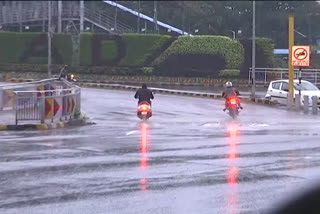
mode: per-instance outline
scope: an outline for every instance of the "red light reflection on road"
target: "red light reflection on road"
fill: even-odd
[[[140,162],[140,167],[144,169],[147,167],[147,160],[148,142],[148,133],[149,135],[148,125],[144,123],[141,123],[139,127],[140,131],[140,151],[141,155]]]
[[[146,185],[147,181],[146,178],[141,178],[140,181],[140,188],[142,192],[145,192],[146,190]]]
[[[148,167],[147,161],[148,143],[149,130],[149,126],[147,124],[143,123],[142,122],[139,126],[140,134],[140,142],[139,140],[140,148],[140,167],[143,171],[144,170]],[[147,179],[145,178],[141,178],[139,181],[140,190],[143,192],[145,192],[147,188]]]
[[[239,171],[237,167],[233,166],[229,166],[227,174],[228,184],[232,185],[236,184],[238,172]]]
[[[232,163],[229,167],[227,171],[227,176],[228,184],[232,185],[236,184],[238,172],[239,171],[237,167],[236,166],[235,167],[233,162],[237,159],[237,154],[236,147],[238,143],[238,135],[239,125],[236,123],[228,123],[227,126],[227,131],[228,135],[227,139],[228,147],[227,157],[229,161],[233,161],[230,163]]]
[[[229,164],[227,171],[227,176],[226,174],[228,184],[229,186],[234,187],[237,183],[237,179],[239,170],[235,165],[235,161],[236,161],[238,157],[236,148],[239,142],[239,133],[238,135],[239,125],[236,123],[231,123],[227,124],[227,133],[228,135],[227,140],[228,148],[227,153],[227,157]],[[227,195],[227,214],[234,214],[238,213],[238,197],[236,193],[234,188],[232,188],[228,190]]]

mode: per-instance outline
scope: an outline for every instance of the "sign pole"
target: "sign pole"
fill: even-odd
[[[49,0],[48,3],[48,66],[47,64],[48,68],[48,78],[51,78],[51,71],[52,55],[51,50],[52,52],[51,47],[52,49],[51,44],[52,35],[51,28],[51,18],[52,20],[51,13],[51,1]]]
[[[251,98],[255,98],[256,87],[255,66],[256,48],[256,39],[255,24],[255,20],[256,16],[255,11],[255,0],[253,0],[252,3],[253,10],[252,21],[252,81]]]
[[[288,43],[289,55],[288,68],[289,84],[288,103],[288,107],[291,108],[293,104],[293,97],[294,99],[293,88],[294,70],[292,64],[292,47],[294,44],[294,17],[293,15],[289,15],[288,35]]]
[[[301,98],[301,82],[302,78],[301,75],[302,71],[302,67],[299,67],[299,75],[298,73],[299,77],[299,86],[300,84],[299,91],[299,95]]]

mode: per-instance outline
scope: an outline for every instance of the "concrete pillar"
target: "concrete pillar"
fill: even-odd
[[[291,102],[294,101],[290,99],[289,94],[288,92],[287,101],[287,109],[292,109],[294,103]]]
[[[79,10],[80,14],[80,32],[83,32],[84,28],[84,1],[82,0],[80,0],[80,12]]]
[[[304,113],[308,113],[309,111],[309,97],[306,95],[304,95],[303,99],[304,97]]]
[[[317,96],[312,96],[312,114],[316,114],[314,115],[318,114],[318,108],[317,104],[318,98]]]
[[[298,112],[299,111],[301,107],[301,102],[300,97],[301,96],[297,95],[295,97],[295,108]]]
[[[4,90],[0,89],[0,111],[4,110],[3,109],[3,91]]]

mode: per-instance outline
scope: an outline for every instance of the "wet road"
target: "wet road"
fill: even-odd
[[[90,126],[43,131],[23,132],[1,132],[0,139],[0,213],[26,213],[30,214],[57,213],[172,213],[222,213],[226,214],[249,213],[260,213],[270,207],[298,191],[315,179],[320,177],[320,153],[318,117],[301,115],[296,113],[263,106],[243,104],[244,110],[237,121],[231,121],[226,113],[222,112],[223,102],[216,100],[155,94],[156,99],[153,103],[153,117],[146,123],[141,123],[135,115],[136,105],[132,92],[97,89],[82,89],[82,108],[98,124]]]

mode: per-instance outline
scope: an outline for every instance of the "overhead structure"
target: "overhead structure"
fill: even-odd
[[[156,16],[153,18],[152,18],[148,16],[143,14],[144,13],[137,12],[129,8],[122,5],[117,2],[111,1],[105,0],[107,1],[103,1],[103,2],[115,7],[116,7],[122,10],[130,13],[140,18],[144,19],[153,23],[156,23],[156,25],[163,27],[169,30],[177,33],[183,35],[192,35],[182,30],[172,26],[164,23],[155,19],[158,17]],[[156,8],[155,9],[156,11]]]

